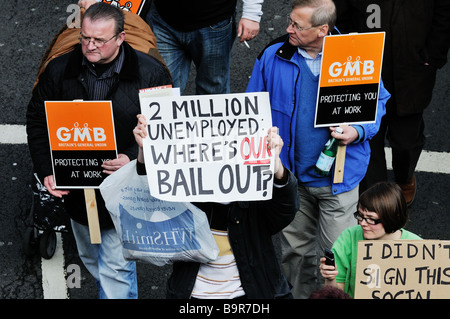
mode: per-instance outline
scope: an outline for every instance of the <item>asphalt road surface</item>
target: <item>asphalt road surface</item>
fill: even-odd
[[[43,260],[38,254],[30,257],[25,256],[22,245],[31,201],[30,185],[32,170],[24,129],[26,108],[28,103],[40,60],[52,38],[65,23],[71,12],[66,10],[73,0],[52,0],[44,1],[33,0],[29,1],[13,1],[9,6],[2,6],[0,16],[3,26],[0,36],[0,180],[3,187],[0,214],[0,299],[37,299],[50,298],[97,299],[97,291],[91,276],[87,272],[78,257],[71,232],[59,234],[58,245],[54,258]],[[425,114],[427,143],[417,171],[418,193],[410,212],[410,221],[406,227],[424,238],[449,240],[450,212],[450,138],[446,129],[449,120],[450,84],[450,64],[439,71],[432,102]],[[233,93],[244,92],[256,57],[266,44],[285,32],[286,24],[285,16],[290,10],[290,0],[266,0],[263,6],[264,13],[259,36],[248,43],[250,48],[236,41],[232,55],[231,83]],[[145,299],[164,299],[166,281],[170,273],[170,266],[159,267],[138,263],[139,297]],[[68,283],[64,278],[79,271],[80,277]],[[188,90],[192,90],[192,80]]]

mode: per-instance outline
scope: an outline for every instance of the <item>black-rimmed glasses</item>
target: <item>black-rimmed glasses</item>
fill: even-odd
[[[367,224],[371,225],[375,225],[381,223],[381,219],[376,219],[365,217],[357,211],[354,213],[354,217],[360,222],[364,220],[365,220]]]

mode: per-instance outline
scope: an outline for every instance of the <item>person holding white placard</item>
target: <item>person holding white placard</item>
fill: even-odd
[[[204,211],[208,218],[214,238],[220,251],[217,259],[209,263],[187,262],[174,262],[173,271],[167,285],[167,298],[186,299],[190,298],[203,299],[263,299],[292,298],[288,283],[281,271],[272,240],[272,236],[281,230],[292,221],[298,208],[297,180],[293,174],[283,166],[278,155],[283,147],[283,141],[277,133],[277,127],[271,127],[268,132],[268,146],[275,155],[273,196],[270,200],[252,201],[242,201],[226,203],[204,202],[193,204]],[[138,124],[134,130],[136,141],[140,147],[137,162],[137,172],[142,175],[146,173],[144,161],[143,139],[148,136],[147,127],[147,121],[143,115],[138,115]]]

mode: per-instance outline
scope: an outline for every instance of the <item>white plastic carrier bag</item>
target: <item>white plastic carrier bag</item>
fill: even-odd
[[[137,175],[135,159],[106,178],[99,187],[113,221],[115,228],[121,239],[125,259],[146,262],[159,266],[171,263],[175,261],[186,261],[207,262],[217,259],[219,250],[211,232],[206,214],[191,203],[161,201],[150,194],[148,185],[147,176]]]

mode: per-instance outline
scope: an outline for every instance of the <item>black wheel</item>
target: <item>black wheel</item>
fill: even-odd
[[[23,249],[24,253],[27,257],[31,257],[36,254],[37,247],[37,243],[38,239],[36,238],[35,237],[36,233],[34,227],[27,227],[24,234],[23,243]]]
[[[41,236],[39,245],[41,257],[47,259],[48,259],[52,258],[55,252],[56,248],[57,239],[56,234],[53,230],[45,230]]]

